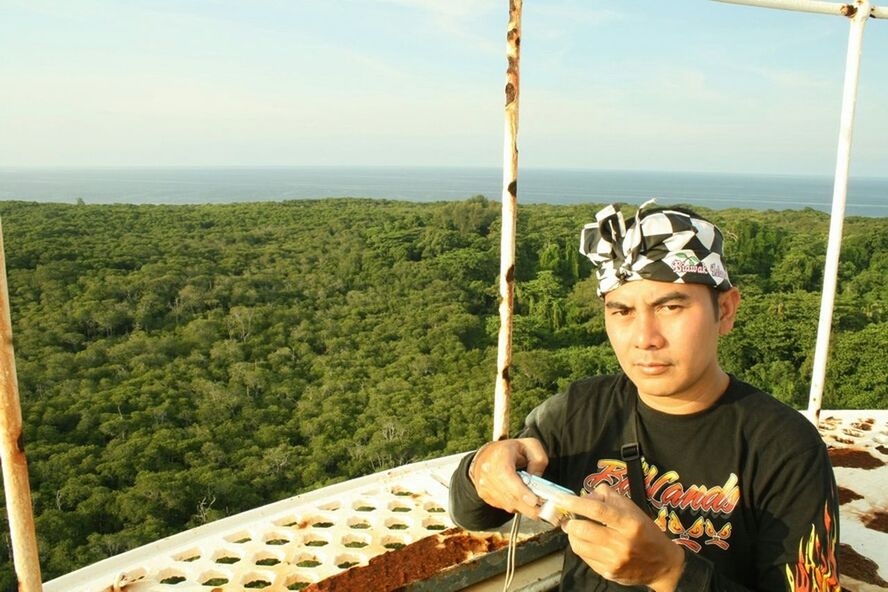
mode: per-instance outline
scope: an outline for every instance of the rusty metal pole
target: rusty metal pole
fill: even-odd
[[[0,453],[8,519],[10,530],[15,571],[21,592],[42,592],[42,585],[27,466],[23,443],[22,418],[15,366],[11,321],[2,230],[2,222],[0,222],[0,386],[2,390],[0,404]]]
[[[498,340],[497,370],[494,405],[494,422],[492,440],[508,438],[509,428],[511,388],[510,375],[512,340],[512,324],[515,283],[515,247],[517,204],[518,151],[517,144],[519,106],[519,72],[522,0],[510,0],[507,33],[507,56],[508,64],[505,89],[505,126],[502,207],[501,256],[499,286],[499,302],[500,325]]]

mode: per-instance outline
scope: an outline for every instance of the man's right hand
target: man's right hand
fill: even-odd
[[[512,513],[518,512],[533,519],[539,519],[538,499],[523,482],[516,473],[516,469],[524,469],[529,473],[541,476],[548,464],[548,457],[540,441],[534,438],[524,438],[489,442],[479,449],[469,468],[469,477],[481,499],[490,505]]]

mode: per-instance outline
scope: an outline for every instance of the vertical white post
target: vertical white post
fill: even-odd
[[[830,227],[824,274],[823,287],[817,338],[807,414],[808,419],[817,427],[819,422],[833,312],[845,209],[850,165],[850,153],[858,85],[864,27],[871,12],[871,6],[868,0],[862,0],[856,4],[856,12],[852,15],[847,55],[840,128],[838,144]]]
[[[507,54],[508,64],[505,91],[505,129],[502,204],[501,257],[499,284],[499,302],[500,325],[498,336],[497,370],[494,405],[494,420],[492,441],[508,438],[509,426],[511,387],[510,378],[513,306],[515,282],[515,248],[517,196],[518,154],[517,144],[518,122],[520,45],[522,0],[509,0],[509,19],[507,31]]]
[[[23,426],[14,356],[11,321],[2,230],[0,223],[0,454],[14,566],[20,592],[38,592],[42,590],[42,585],[27,466],[22,437]]]

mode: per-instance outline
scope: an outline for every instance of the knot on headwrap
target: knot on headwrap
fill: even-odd
[[[732,287],[723,263],[723,237],[719,229],[710,222],[687,212],[667,209],[648,210],[656,201],[652,199],[640,206],[628,227],[622,214],[614,204],[608,205],[596,214],[596,221],[588,224],[581,230],[580,253],[588,257],[595,267],[599,284],[597,293],[602,296],[626,282],[645,279],[673,283],[694,283],[707,285],[723,291]]]

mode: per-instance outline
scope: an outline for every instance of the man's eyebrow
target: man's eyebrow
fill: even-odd
[[[690,297],[686,294],[678,291],[674,291],[666,294],[658,298],[651,303],[652,306],[659,306],[667,303],[676,301],[685,302],[689,301]]]
[[[611,300],[605,304],[605,308],[610,309],[626,310],[630,308],[629,306],[623,303],[616,301]]]

